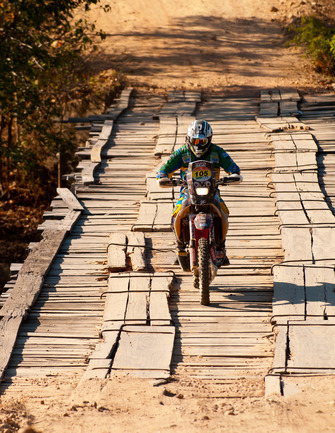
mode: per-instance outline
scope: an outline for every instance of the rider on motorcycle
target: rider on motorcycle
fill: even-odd
[[[209,123],[204,120],[196,120],[190,124],[186,137],[186,143],[184,146],[172,153],[168,160],[160,169],[157,174],[157,181],[160,186],[164,186],[164,184],[172,175],[175,171],[179,169],[181,178],[184,179],[189,163],[198,160],[205,160],[213,163],[217,181],[220,176],[220,168],[222,168],[229,174],[239,174],[240,170],[229,155],[220,147],[212,143],[212,129]],[[217,189],[221,210],[223,216],[224,226],[221,240],[219,241],[217,251],[217,256],[221,261],[222,265],[229,265],[229,260],[226,255],[225,240],[228,229],[228,219],[229,211],[223,200],[219,196],[219,189]],[[175,218],[181,208],[184,197],[184,188],[181,188],[180,197],[173,211],[173,217]],[[185,245],[178,242],[177,255],[185,255]]]

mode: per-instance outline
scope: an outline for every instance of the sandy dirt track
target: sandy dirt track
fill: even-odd
[[[315,74],[298,49],[284,47],[285,35],[280,24],[303,12],[310,11],[323,2],[288,0],[110,0],[111,12],[107,15],[95,8],[90,14],[90,18],[109,35],[92,61],[98,71],[116,68],[126,73],[131,85],[157,92],[175,88],[195,89],[224,95],[257,96],[260,90],[278,87],[293,88],[311,92],[321,90],[324,78]],[[248,382],[214,385],[192,381],[187,378],[183,381],[154,387],[151,382],[119,377],[109,381],[92,381],[76,389],[79,380],[70,375],[64,378],[27,379],[26,390],[17,395],[9,391],[0,397],[0,431],[6,433],[18,431],[29,433],[111,433],[205,432],[304,433],[335,432],[335,378],[302,379],[300,392],[286,399],[276,396],[266,398]],[[245,398],[234,397],[243,389]]]
[[[316,75],[297,49],[282,46],[286,37],[280,22],[287,21],[292,14],[287,11],[296,11],[297,15],[310,10],[312,2],[273,0],[240,1],[226,0],[197,1],[161,0],[153,2],[146,0],[118,1],[114,0],[110,2],[113,11],[107,15],[97,11],[92,12],[92,18],[108,35],[107,40],[100,45],[100,60],[97,65],[100,68],[116,67],[128,75],[131,85],[160,88],[182,88],[229,93],[242,91],[245,96],[249,94],[257,95],[261,88],[283,87],[288,88],[312,89],[320,85],[322,77]],[[287,4],[301,6],[288,9]]]

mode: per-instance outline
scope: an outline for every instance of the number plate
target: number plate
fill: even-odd
[[[198,167],[192,171],[192,178],[198,181],[204,181],[210,179],[212,175],[211,170],[206,167]]]

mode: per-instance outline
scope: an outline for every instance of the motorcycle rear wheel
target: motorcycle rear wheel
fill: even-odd
[[[210,251],[209,247],[208,240],[204,238],[200,238],[198,246],[198,265],[199,279],[200,301],[201,305],[209,306],[210,301],[209,291],[210,279]]]

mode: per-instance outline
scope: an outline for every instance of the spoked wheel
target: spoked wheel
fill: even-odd
[[[208,240],[204,238],[200,238],[198,246],[198,265],[199,279],[200,301],[201,305],[209,305],[210,301],[209,296],[210,274],[210,251],[209,247]]]

